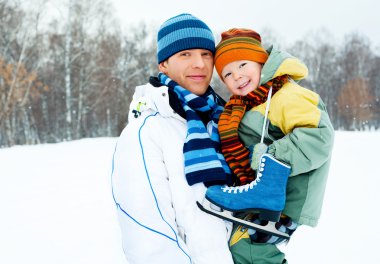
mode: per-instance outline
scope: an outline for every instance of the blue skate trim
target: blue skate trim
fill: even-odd
[[[222,204],[206,196],[205,198],[212,203],[217,206],[224,210],[227,210],[236,213],[251,212],[256,213],[263,217],[266,220],[277,222],[279,219],[282,211],[278,211],[270,210],[258,207],[252,208],[247,208],[240,210],[236,210],[229,208],[226,207]]]
[[[147,226],[141,223],[126,211],[121,206],[117,201],[114,194],[112,177],[114,170],[114,159],[117,147],[117,142],[114,150],[112,161],[111,178],[111,187],[113,199],[115,203],[117,208],[133,221],[140,226],[148,230],[163,236],[176,243],[178,247],[189,259],[190,263],[192,263],[191,257],[190,257],[180,245],[178,241],[178,237],[173,227],[167,222],[163,216],[158,203],[153,187],[151,183],[150,176],[147,169],[144,153],[143,145],[141,139],[141,131],[147,121],[149,117],[154,117],[159,113],[158,112],[150,115],[145,118],[143,123],[139,129],[138,135],[140,147],[143,159],[144,167],[146,174],[152,193],[153,197],[154,197],[157,209],[160,215],[162,220],[166,223],[173,232],[175,239],[161,232]]]

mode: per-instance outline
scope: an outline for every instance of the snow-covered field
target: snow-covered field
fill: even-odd
[[[63,143],[32,146],[17,146],[0,150],[0,263],[5,264],[88,264],[126,264],[120,242],[119,229],[111,193],[110,180],[110,168],[113,150],[117,138],[96,138]],[[380,197],[380,170],[376,168],[379,163],[380,132],[337,132],[324,208],[320,223],[316,228],[300,227],[288,245],[282,247],[286,254],[288,261],[292,264],[380,263],[380,256],[377,252],[377,246],[380,230],[377,221],[380,215],[379,207]]]

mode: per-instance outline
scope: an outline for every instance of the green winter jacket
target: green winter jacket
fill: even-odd
[[[283,213],[287,215],[300,224],[316,226],[320,216],[328,173],[334,137],[334,131],[325,106],[318,94],[300,86],[296,82],[306,77],[308,72],[307,67],[299,60],[286,53],[272,47],[268,50],[270,55],[262,70],[261,83],[265,83],[273,78],[287,74],[291,77],[291,81],[287,82],[279,91],[274,94],[271,100],[268,117],[269,123],[264,141],[269,147],[268,152],[280,160],[292,166],[292,172],[288,181],[286,203]],[[266,102],[248,111],[242,119],[239,129],[239,137],[246,146],[254,145],[260,141],[261,134],[264,118]]]

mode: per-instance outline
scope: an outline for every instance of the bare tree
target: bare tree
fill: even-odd
[[[71,105],[72,100],[71,95],[71,54],[72,32],[72,23],[71,19],[73,11],[74,5],[74,4],[73,0],[68,0],[69,2],[68,7],[68,11],[66,27],[65,42],[65,83],[66,99],[65,97],[66,105],[66,121],[67,125],[66,129],[67,139],[71,141],[71,130],[72,124],[71,126],[72,120],[71,116],[72,112]]]
[[[37,9],[32,12],[26,13],[22,10],[19,1],[14,1],[10,2],[0,2],[1,23],[0,32],[3,41],[0,46],[2,53],[1,63],[2,71],[0,79],[1,100],[0,123],[4,130],[7,136],[1,135],[0,144],[10,145],[15,144],[32,144],[40,142],[35,119],[35,114],[33,105],[39,101],[37,95],[42,94],[47,88],[38,79],[38,71],[41,65],[39,57],[37,33],[36,31],[39,17],[41,10]]]
[[[374,55],[371,50],[370,43],[368,38],[357,33],[353,33],[346,36],[343,46],[339,55],[338,63],[339,67],[339,72],[341,79],[343,88],[341,92],[343,93],[347,92],[352,85],[356,85],[357,90],[355,100],[360,102],[361,112],[368,112],[372,111],[373,103],[371,97],[364,96],[368,94],[375,94],[371,91],[371,87],[369,84],[369,78],[370,68],[368,63]],[[345,120],[346,122],[340,125],[341,128],[348,129],[361,130],[364,126],[368,126],[369,118],[367,114],[365,119],[361,120],[362,116],[361,115],[357,116],[358,111],[351,111],[349,112],[354,115],[350,118],[355,122],[350,122],[348,117],[344,116],[344,119],[340,119],[341,121]],[[356,109],[355,105],[350,105],[354,101],[343,101],[343,98],[348,98],[342,94],[340,103],[349,108],[352,107]],[[343,109],[341,105],[339,109]],[[354,95],[352,92],[350,95]]]
[[[369,88],[369,83],[362,78],[350,80],[342,89],[342,91],[338,99],[338,111],[341,117],[346,125],[351,130],[361,130],[368,129],[369,124],[369,120],[373,120],[374,114],[369,107],[369,105],[374,103],[374,97]]]

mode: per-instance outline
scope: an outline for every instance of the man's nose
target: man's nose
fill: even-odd
[[[193,62],[192,64],[194,68],[203,68],[205,65],[204,59],[202,55],[200,54],[196,54],[198,55],[193,56]]]

